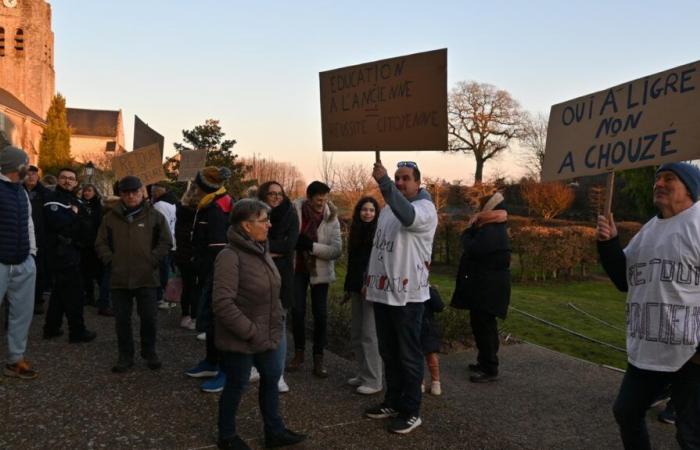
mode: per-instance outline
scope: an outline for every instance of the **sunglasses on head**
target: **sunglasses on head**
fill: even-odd
[[[397,163],[397,168],[407,167],[413,169],[417,168],[418,167],[416,162],[411,161],[401,161]]]

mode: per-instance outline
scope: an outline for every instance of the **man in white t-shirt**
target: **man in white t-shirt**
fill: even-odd
[[[374,303],[374,308],[379,350],[385,366],[386,382],[385,400],[381,404],[366,410],[365,416],[376,419],[393,418],[388,427],[391,432],[407,434],[420,425],[421,384],[424,370],[420,338],[421,323],[425,301],[429,299],[428,279],[433,240],[438,221],[436,209],[429,194],[420,187],[421,178],[418,166],[413,162],[399,162],[393,181],[388,177],[385,167],[379,162],[375,163],[373,177],[377,181],[386,204],[379,217],[365,283],[366,299]]]
[[[618,240],[616,227],[612,217],[599,216],[597,228],[599,254],[606,272],[619,290],[627,292],[627,342],[628,366],[613,410],[625,449],[650,449],[650,444],[645,421],[646,410],[670,383],[672,392],[671,400],[677,412],[677,439],[682,448],[700,448],[700,203],[696,203],[700,192],[700,169],[684,162],[663,164],[657,171],[654,186],[654,203],[660,214],[647,222],[623,251]]]

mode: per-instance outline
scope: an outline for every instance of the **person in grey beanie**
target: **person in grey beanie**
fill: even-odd
[[[3,371],[5,376],[26,379],[35,379],[38,375],[23,356],[26,350],[28,331],[33,317],[36,270],[34,258],[36,254],[36,245],[29,198],[21,183],[27,171],[29,162],[27,155],[22,149],[6,145],[0,152],[0,228],[0,305],[6,296],[10,306],[7,338],[8,346],[8,360]]]

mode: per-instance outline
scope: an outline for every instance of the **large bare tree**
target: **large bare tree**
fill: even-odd
[[[535,115],[525,114],[523,122],[522,132],[520,139],[524,151],[523,162],[526,166],[528,171],[528,175],[533,179],[540,180],[544,160],[548,122],[548,115],[539,113]]]
[[[471,81],[457,83],[456,87],[450,92],[448,106],[448,130],[450,138],[449,145],[451,152],[460,151],[473,154],[476,162],[475,179],[475,184],[482,183],[483,169],[485,162],[509,148],[511,141],[519,136],[521,131],[523,115],[519,104],[507,91],[498,89],[494,86],[489,84]]]

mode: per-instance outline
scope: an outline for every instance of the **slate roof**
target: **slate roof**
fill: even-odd
[[[67,121],[72,130],[72,135],[111,137],[113,138],[117,136],[120,111],[97,110],[73,108],[67,108]]]

